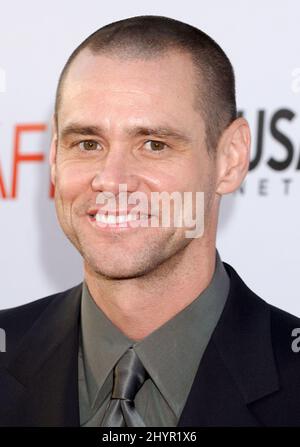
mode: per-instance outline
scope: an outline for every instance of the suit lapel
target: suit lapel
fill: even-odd
[[[82,283],[64,293],[58,294],[49,304],[27,333],[7,367],[8,375],[3,380],[7,381],[6,392],[10,396],[15,395],[12,408],[6,408],[4,419],[9,421],[8,425],[51,426],[74,426],[79,425],[78,378],[78,345],[81,295]],[[6,401],[12,402],[11,398]]]
[[[232,267],[225,264],[231,283],[228,299],[220,319],[205,352],[180,419],[177,426],[251,426],[263,424],[263,419],[258,420],[250,409],[252,404],[258,405],[264,402],[263,398],[279,390],[278,378],[271,343],[269,306],[248,289]],[[79,426],[78,374],[78,342],[82,283],[68,291],[60,294],[53,299],[23,338],[13,357],[7,365],[7,373],[0,377],[2,396],[2,401],[7,403],[2,408],[1,424],[6,425],[53,426]]]
[[[271,342],[270,317],[270,309],[268,305],[251,291],[243,282],[233,268],[225,264],[226,269],[230,277],[230,290],[226,305],[215,330],[204,354],[178,425],[183,426],[245,426],[262,425],[263,421],[258,421],[251,410],[251,405],[279,389],[279,382]]]

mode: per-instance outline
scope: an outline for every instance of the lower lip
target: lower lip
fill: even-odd
[[[146,228],[149,227],[149,222],[151,218],[151,216],[147,217],[149,218],[137,221],[133,221],[134,223],[132,227],[132,221],[125,222],[121,223],[111,224],[105,224],[103,223],[99,224],[96,219],[96,218],[89,215],[88,218],[90,222],[97,230],[104,231],[110,231],[119,232],[124,231],[135,230],[139,228]],[[144,227],[142,225],[138,225],[139,221],[140,223],[147,221],[147,225]]]

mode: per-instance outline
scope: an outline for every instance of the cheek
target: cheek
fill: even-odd
[[[68,162],[62,164],[57,168],[56,187],[57,191],[62,201],[73,201],[84,192],[89,188],[91,181],[91,176],[90,171],[77,163],[66,163]]]
[[[191,191],[195,190],[195,185],[199,178],[199,169],[198,164],[193,161],[180,157],[167,163],[162,162],[156,166],[152,170],[148,170],[147,175],[141,175],[149,185],[152,185],[154,190],[171,192],[176,191],[180,192],[183,191]]]
[[[202,192],[206,190],[209,182],[210,175],[210,171],[206,165],[202,163],[197,160],[197,161],[192,162],[185,165],[178,166],[177,172],[174,176],[174,184],[178,191],[182,191],[191,192],[200,191]]]
[[[206,158],[199,160],[195,161],[190,167],[190,172],[189,179],[191,183],[195,190],[203,192],[210,192],[214,189],[215,185],[216,175],[216,167],[214,163],[210,159]]]

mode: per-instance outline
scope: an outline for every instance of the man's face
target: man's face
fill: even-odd
[[[175,227],[128,226],[121,228],[98,226],[92,211],[102,207],[95,202],[99,193],[113,193],[117,197],[120,184],[127,184],[128,193],[140,192],[145,194],[149,202],[149,214],[151,214],[150,198],[152,192],[204,192],[206,220],[205,225],[209,228],[215,195],[215,161],[207,152],[205,144],[205,131],[203,119],[195,107],[196,81],[193,64],[188,54],[171,51],[160,57],[146,60],[94,55],[88,50],[84,50],[73,62],[64,84],[62,99],[58,115],[57,141],[53,139],[52,152],[57,146],[57,156],[52,168],[52,174],[55,181],[55,200],[58,217],[65,234],[81,253],[89,270],[111,278],[130,278],[146,274],[180,253],[191,244],[197,244],[200,250],[209,238],[209,230],[205,228],[204,235],[198,239],[186,238],[185,228]]]

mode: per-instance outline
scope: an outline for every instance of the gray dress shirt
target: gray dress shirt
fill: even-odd
[[[96,304],[90,294],[86,282],[83,286],[81,306],[81,329],[78,360],[79,370],[79,392],[80,422],[81,426],[99,427],[110,399],[113,385],[113,368],[128,348],[132,346],[150,376],[137,393],[135,400],[136,408],[148,427],[176,427],[185,404],[202,357],[224,307],[229,291],[229,278],[217,252],[215,272],[209,285],[200,295],[185,308],[156,330],[140,341],[136,342],[126,337],[106,316]]]

